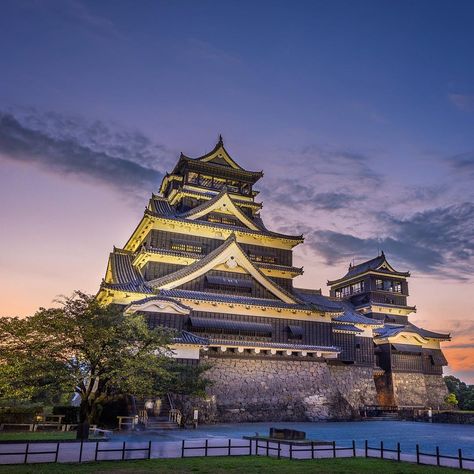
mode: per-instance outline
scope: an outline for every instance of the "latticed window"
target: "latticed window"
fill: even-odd
[[[184,252],[197,253],[202,253],[202,246],[198,244],[190,243],[182,241],[172,241],[170,247],[171,250],[176,251]]]
[[[209,214],[207,218],[208,222],[220,223],[228,225],[237,226],[239,225],[239,222],[231,217],[213,214]]]
[[[277,263],[277,259],[275,256],[271,255],[266,255],[251,253],[249,253],[249,257],[251,261],[266,263],[275,264]]]

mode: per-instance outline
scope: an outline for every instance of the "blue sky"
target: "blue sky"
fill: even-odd
[[[411,301],[420,309],[413,319],[432,329],[453,331],[456,338],[449,353],[456,371],[474,379],[474,309],[471,299],[474,267],[474,3],[470,1],[310,1],[222,1],[13,1],[3,0],[0,18],[0,203],[5,228],[19,229],[0,236],[0,244],[12,252],[0,258],[1,272],[10,276],[6,287],[12,297],[4,312],[28,313],[41,304],[47,306],[56,295],[79,287],[94,293],[104,271],[107,253],[113,244],[122,245],[138,221],[148,194],[157,190],[162,174],[171,168],[180,150],[194,157],[210,150],[222,132],[228,152],[245,167],[266,171],[260,186],[266,222],[277,230],[306,233],[306,245],[296,252],[296,263],[306,265],[300,286],[325,288],[326,280],[340,276],[348,263],[373,256],[382,248],[398,268],[412,270]],[[29,299],[19,302],[20,286],[28,289]],[[19,268],[27,268],[37,277],[26,280]],[[45,270],[45,261],[56,263]]]

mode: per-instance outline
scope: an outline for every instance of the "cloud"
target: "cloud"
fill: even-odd
[[[465,94],[451,93],[447,95],[449,99],[454,106],[460,110],[465,111],[474,111],[474,95],[470,94]]]
[[[467,174],[471,176],[474,175],[474,151],[463,153],[454,155],[450,157],[445,160],[453,169],[463,175]]]
[[[163,164],[168,161],[167,152],[163,147],[154,145],[140,133],[113,129],[108,125],[99,121],[89,123],[81,119],[63,116],[53,113],[41,114],[32,109],[16,114],[0,111],[0,153],[3,159],[31,164],[56,174],[81,176],[95,180],[120,190],[130,191],[136,195],[144,195],[157,188],[162,177]]]
[[[326,230],[315,230],[308,237],[309,246],[324,258],[328,265],[350,260],[354,256],[361,258],[373,258],[381,248],[396,260],[409,268],[413,268],[423,273],[441,276],[452,279],[468,281],[474,272],[474,203],[464,203],[443,208],[437,208],[423,211],[402,219],[396,218],[386,213],[381,213],[379,219],[388,235],[380,237],[361,237],[348,233]]]

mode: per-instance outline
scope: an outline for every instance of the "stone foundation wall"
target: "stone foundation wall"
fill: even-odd
[[[394,399],[396,404],[400,406],[409,406],[444,407],[444,397],[449,393],[441,375],[426,375],[419,373],[392,373],[392,382],[394,393]]]
[[[427,406],[434,408],[446,408],[447,406],[443,399],[449,394],[446,384],[443,379],[442,375],[424,375],[427,397]]]
[[[229,358],[214,358],[209,360],[213,366],[205,375],[214,382],[208,390],[209,399],[214,401],[219,422],[269,421],[296,421],[330,419],[348,419],[358,414],[358,410],[365,404],[375,404],[375,389],[372,368],[348,366],[330,366],[326,363],[317,361]]]

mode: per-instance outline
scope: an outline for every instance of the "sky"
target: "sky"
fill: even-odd
[[[410,320],[428,329],[452,333],[453,340],[445,345],[450,372],[474,384],[474,29],[474,3],[470,1],[243,1],[165,1],[3,0],[0,24],[0,316],[27,315],[76,289],[95,294],[105,271],[112,245],[123,246],[141,217],[150,193],[158,191],[163,173],[171,170],[181,151],[192,157],[212,150],[221,132],[230,155],[246,169],[263,170],[266,176],[257,185],[265,224],[276,231],[305,235],[305,243],[295,250],[295,265],[304,265],[304,274],[295,281],[296,286],[328,290],[326,282],[344,275],[348,265],[374,257],[382,249],[396,269],[411,272],[409,303],[418,307]]]

